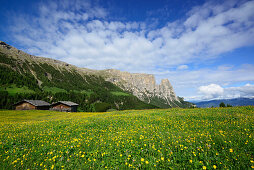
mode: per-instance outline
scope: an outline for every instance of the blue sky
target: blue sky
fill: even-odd
[[[39,1],[11,0],[1,1],[0,12],[0,40],[31,54],[46,57],[57,59],[82,67],[94,69],[118,69],[124,71],[154,74],[158,83],[163,78],[168,78],[172,84],[177,95],[189,100],[205,100],[223,98],[246,97],[254,97],[254,1],[240,0],[215,1],[197,0],[188,0],[184,1],[174,0],[130,0],[126,1],[114,0],[77,0],[69,1],[65,0],[53,1],[44,0]]]

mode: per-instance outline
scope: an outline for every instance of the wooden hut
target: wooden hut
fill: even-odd
[[[16,110],[49,110],[50,106],[50,104],[44,101],[40,100],[25,100],[21,101],[13,105],[14,106]]]
[[[59,101],[51,105],[51,110],[59,111],[72,112],[77,112],[77,110],[78,104],[70,101]]]

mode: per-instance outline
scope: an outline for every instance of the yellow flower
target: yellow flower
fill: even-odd
[[[54,169],[54,165],[52,165],[51,169]]]
[[[233,149],[229,149],[229,150],[232,154],[233,150]]]
[[[144,158],[141,158],[142,163],[144,160]]]
[[[216,169],[218,167],[215,165],[213,165],[213,168]]]
[[[122,154],[120,154],[120,157],[122,157]]]
[[[191,163],[194,161],[190,160],[188,161]]]
[[[164,157],[161,157],[161,160],[164,161]]]
[[[206,170],[207,169],[206,166],[202,166],[204,167],[202,169]]]
[[[149,164],[149,162],[147,161],[144,163]]]

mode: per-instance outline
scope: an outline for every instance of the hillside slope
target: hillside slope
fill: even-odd
[[[134,84],[135,88],[131,88],[135,90],[131,90],[127,89],[132,86],[126,86],[126,84],[133,84],[137,79],[125,79],[117,74],[106,70],[101,71],[82,68],[60,61],[42,57],[32,56],[5,43],[0,41],[0,70],[1,88],[0,90],[2,98],[6,98],[1,100],[1,108],[10,108],[11,103],[15,102],[23,98],[39,99],[43,99],[49,102],[53,102],[59,100],[71,100],[80,104],[81,111],[104,111],[108,109],[115,109],[119,110],[126,109],[144,109],[161,107],[165,108],[172,107],[178,107],[189,106],[185,102],[176,97],[172,87],[169,82],[169,81],[157,87],[155,84],[151,84],[158,89],[154,94],[151,94],[151,90],[144,95],[140,95],[142,91],[147,90],[142,88],[146,79],[143,79],[143,83]],[[118,77],[118,83],[111,81],[114,77]],[[136,89],[140,89],[138,94]],[[127,73],[130,75],[136,75],[134,74]],[[146,73],[141,76],[145,77]],[[162,97],[158,96],[159,93]],[[120,81],[125,83],[119,83]]]

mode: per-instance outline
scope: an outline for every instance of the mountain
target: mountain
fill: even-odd
[[[126,72],[122,72],[118,70],[110,69],[108,70],[104,70],[100,71],[100,75],[102,75],[107,81],[111,82],[116,85],[122,89],[131,93],[135,96],[136,96],[141,100],[147,103],[155,105],[162,108],[175,107],[182,107],[185,103],[178,97],[176,95],[173,88],[168,79],[163,79],[159,85],[157,85],[155,79],[154,75],[150,74],[135,73],[133,74]]]
[[[9,45],[4,42],[0,41],[0,95],[1,99],[0,108],[10,108],[12,103],[23,98],[38,99],[43,99],[49,102],[53,102],[59,100],[71,100],[80,104],[80,109],[83,111],[104,111],[108,109],[115,109],[119,110],[128,109],[141,109],[158,108],[181,107],[188,107],[193,106],[189,103],[184,101],[175,95],[173,88],[167,79],[162,80],[160,85],[156,85],[154,76],[149,74],[134,74],[111,69],[109,70],[95,70],[84,68],[80,68],[75,66],[58,60],[30,55]]]
[[[213,107],[219,107],[219,106],[221,102],[225,103],[225,105],[230,104],[228,105],[237,106],[243,106],[254,105],[254,99],[252,98],[236,98],[232,99],[226,99],[214,100],[198,102],[192,102],[198,107],[204,108]]]

